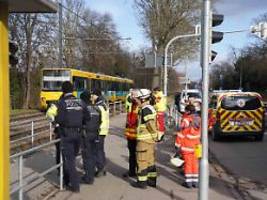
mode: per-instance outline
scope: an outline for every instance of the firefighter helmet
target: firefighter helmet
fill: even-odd
[[[142,99],[146,99],[150,97],[151,95],[151,91],[148,89],[140,89],[139,92],[139,98]]]

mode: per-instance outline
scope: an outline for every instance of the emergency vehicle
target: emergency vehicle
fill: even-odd
[[[217,101],[215,112],[216,116],[214,125],[212,128],[212,139],[215,141],[220,139],[225,136],[254,136],[257,141],[261,141],[263,140],[265,128],[264,123],[265,109],[260,94],[253,92],[228,92],[219,95]]]

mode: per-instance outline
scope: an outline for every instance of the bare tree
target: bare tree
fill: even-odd
[[[33,68],[37,67],[39,63],[38,58],[40,54],[40,51],[43,47],[52,45],[53,43],[51,36],[53,24],[53,16],[40,14],[14,14],[9,17],[10,36],[11,40],[15,41],[18,45],[19,49],[19,62],[18,66],[20,70],[24,72],[25,76],[25,83],[26,81],[25,87],[24,102],[23,107],[28,109],[30,100],[31,92],[31,72]]]

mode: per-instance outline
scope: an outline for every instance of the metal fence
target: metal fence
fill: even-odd
[[[15,154],[10,156],[10,160],[18,160],[18,182],[17,186],[11,189],[10,194],[11,195],[17,192],[19,193],[19,200],[23,200],[23,194],[25,186],[43,177],[53,171],[59,168],[60,170],[59,182],[60,184],[60,190],[63,190],[63,161],[61,152],[60,154],[60,163],[53,166],[48,169],[40,174],[37,175],[28,179],[23,177],[23,167],[24,169],[23,158],[26,156],[37,152],[52,145],[60,142],[60,139],[52,140],[53,131],[52,124],[51,122],[49,125],[49,137],[50,141],[49,142],[32,148]],[[109,104],[109,109],[112,116],[124,112],[124,108],[123,103],[124,102],[118,101]],[[11,144],[25,140],[30,139],[31,139],[32,146],[34,145],[35,137],[44,133],[34,133],[34,121],[32,121],[31,124],[31,135],[26,136],[15,140],[10,141]]]
[[[24,167],[23,158],[28,155],[36,152],[40,150],[48,147],[52,145],[60,142],[60,139],[56,139],[47,143],[37,146],[25,151],[15,154],[11,156],[10,157],[11,160],[17,159],[18,161],[18,186],[15,187],[11,189],[10,195],[14,194],[15,192],[19,192],[19,200],[23,200],[23,191],[25,186],[43,177],[53,171],[59,168],[60,170],[59,183],[60,181],[60,190],[64,189],[63,188],[63,161],[61,152],[60,154],[60,163],[53,166],[48,169],[40,174],[38,174],[32,177],[28,178],[24,178],[23,175],[23,169]]]

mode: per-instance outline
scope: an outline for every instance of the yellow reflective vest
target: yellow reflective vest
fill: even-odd
[[[105,137],[108,133],[109,129],[109,111],[108,106],[105,110],[104,106],[100,105],[97,107],[100,109],[101,115],[101,122],[100,126],[99,135],[104,135]]]
[[[146,122],[150,121],[148,120],[153,120],[155,123],[156,125],[156,112],[153,106],[151,105],[146,105],[141,108],[138,115],[138,119],[137,136],[137,140],[147,141],[152,142],[156,142],[157,140],[157,132],[153,133],[149,132],[148,128],[147,130]]]
[[[46,118],[52,121],[55,121],[55,117],[57,116],[57,112],[58,108],[57,107],[55,104],[51,104],[51,105],[48,109],[46,113]]]
[[[131,94],[130,92],[126,97],[125,106],[126,112],[128,112],[126,113],[131,112],[132,108],[132,103],[130,98]]]
[[[156,102],[155,106],[154,106],[157,112],[165,112],[167,108],[167,101],[165,96],[164,96],[162,91],[157,91],[153,93],[153,94],[155,98]]]

